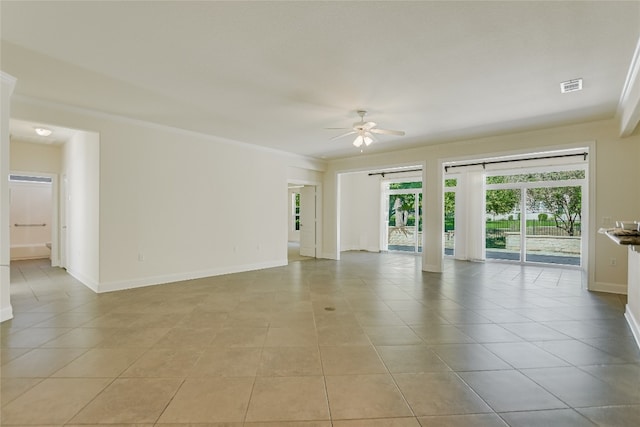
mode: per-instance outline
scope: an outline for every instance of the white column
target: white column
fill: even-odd
[[[443,252],[443,231],[444,227],[443,212],[443,180],[442,166],[436,159],[427,161],[423,168],[423,243],[422,270],[430,272],[442,272]]]
[[[10,75],[0,71],[1,88],[0,93],[0,206],[0,322],[13,318],[13,313],[10,298],[10,231],[9,216],[10,212],[9,205],[10,204],[8,179],[10,171],[10,150],[9,129],[10,107],[10,98],[16,83],[16,79]]]

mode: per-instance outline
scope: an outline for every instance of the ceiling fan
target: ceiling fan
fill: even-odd
[[[332,138],[330,140],[335,140],[346,136],[355,134],[357,135],[352,144],[356,147],[361,147],[363,144],[367,146],[371,144],[375,139],[373,135],[374,134],[394,135],[401,136],[405,135],[404,131],[384,129],[377,128],[377,123],[369,121],[365,122],[364,117],[368,111],[365,110],[358,110],[357,113],[360,117],[360,121],[353,123],[353,128],[326,128],[329,129],[351,129],[345,133]]]

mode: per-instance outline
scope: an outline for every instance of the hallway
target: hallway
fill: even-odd
[[[636,426],[640,424],[640,354],[623,316],[625,297],[586,292],[578,270],[446,260],[444,274],[422,273],[419,257],[389,253],[347,252],[340,261],[312,259],[282,267],[97,295],[45,260],[12,263],[12,300],[15,318],[2,324],[2,425],[140,424],[149,425],[204,423],[215,426],[353,427],[358,426]]]

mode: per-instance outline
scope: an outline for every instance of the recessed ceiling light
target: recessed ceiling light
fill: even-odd
[[[582,90],[582,78],[578,78],[563,82],[560,85],[561,89],[561,93],[567,93]]]
[[[49,136],[53,133],[52,130],[45,128],[40,127],[36,127],[35,130],[36,133],[40,136],[45,136],[43,137]]]

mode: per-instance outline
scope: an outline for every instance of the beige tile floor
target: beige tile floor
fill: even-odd
[[[640,352],[623,317],[625,297],[586,292],[579,272],[568,269],[529,267],[495,263],[478,264],[447,260],[444,274],[421,273],[418,258],[407,254],[344,253],[342,261],[308,260],[284,267],[98,295],[43,260],[12,263],[12,302],[16,318],[1,324],[1,425],[49,425],[173,426],[195,424],[214,426],[354,427],[465,426],[640,426]]]

